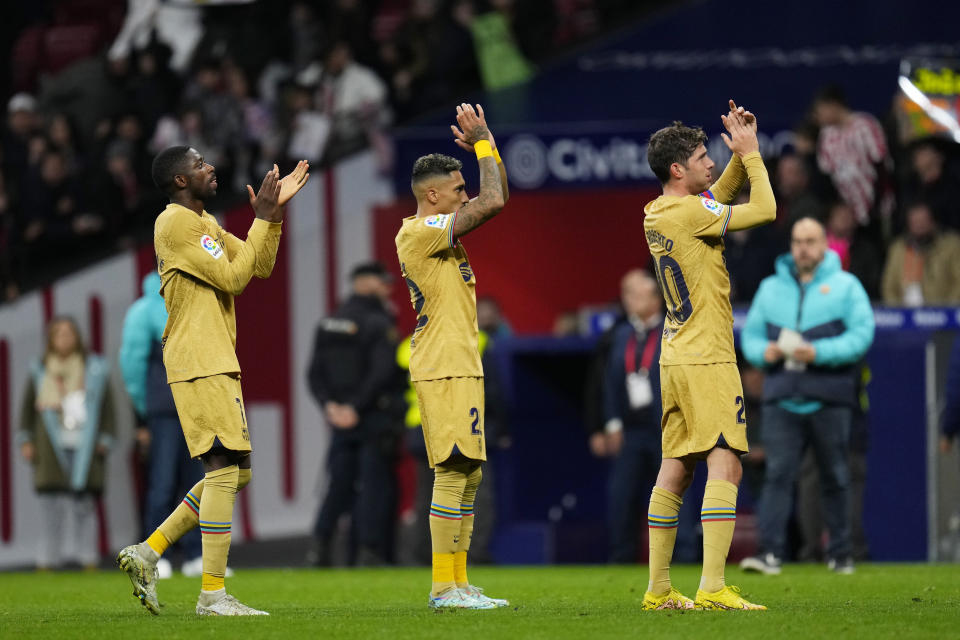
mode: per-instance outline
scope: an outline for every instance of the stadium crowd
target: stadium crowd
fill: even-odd
[[[149,0],[128,0],[126,12],[113,0],[56,1],[18,4],[5,17],[11,67],[0,72],[0,95],[6,96],[0,168],[0,302],[80,265],[149,237],[156,212],[165,204],[150,181],[150,161],[157,152],[175,141],[195,145],[217,169],[222,187],[218,206],[227,207],[245,194],[245,185],[277,161],[306,157],[317,167],[372,145],[385,172],[392,166],[387,127],[482,86],[496,88],[526,80],[546,57],[616,25],[626,14],[635,14],[659,3],[615,0],[481,0],[287,1],[250,3],[244,0],[188,6]]]

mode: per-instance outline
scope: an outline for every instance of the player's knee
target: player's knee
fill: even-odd
[[[482,480],[482,468],[480,463],[476,463],[466,476],[466,487],[469,489],[476,489],[480,484]]]
[[[444,490],[462,494],[467,482],[467,474],[461,469],[456,466],[438,465],[435,469],[434,490]]]
[[[235,464],[218,469],[209,470],[205,473],[204,482],[204,490],[213,489],[217,489],[230,492],[234,492],[238,490],[239,474],[239,469]]]

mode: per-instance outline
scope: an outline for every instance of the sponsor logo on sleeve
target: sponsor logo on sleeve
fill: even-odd
[[[213,238],[206,234],[201,237],[200,242],[201,248],[209,254],[215,259],[219,259],[223,254],[223,249],[216,242]]]
[[[710,198],[705,198],[701,196],[700,200],[705,209],[706,209],[715,216],[720,217],[722,214],[724,205]]]
[[[424,220],[424,223],[426,226],[440,229],[445,229],[447,225],[450,214],[440,214],[429,217]]]

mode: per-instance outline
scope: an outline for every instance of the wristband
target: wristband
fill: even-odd
[[[498,150],[497,148],[493,148],[493,155],[497,163],[498,164],[502,164],[502,160]]]
[[[479,160],[486,157],[492,157],[493,153],[492,148],[488,140],[480,140],[474,144],[474,149],[477,159]]]

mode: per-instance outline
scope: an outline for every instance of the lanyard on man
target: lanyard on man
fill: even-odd
[[[638,371],[637,366],[637,351],[639,344],[636,332],[631,333],[626,346],[624,358],[628,399],[631,409],[639,409],[649,406],[653,399],[652,387],[650,382],[649,375],[659,336],[657,332],[651,329],[647,333]]]

